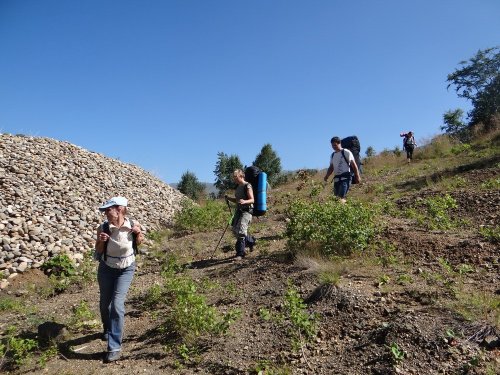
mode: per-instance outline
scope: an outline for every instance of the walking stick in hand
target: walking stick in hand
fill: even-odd
[[[223,237],[224,237],[225,233],[231,222],[233,217],[233,214],[228,200],[226,196],[225,200],[229,210],[230,214],[231,215],[229,220],[225,227],[223,232],[214,250],[209,259],[211,260],[215,254],[221,242]]]

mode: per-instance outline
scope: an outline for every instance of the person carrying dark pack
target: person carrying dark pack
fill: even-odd
[[[415,146],[416,147],[417,147],[414,136],[412,131],[407,132],[409,133],[401,133],[400,136],[404,137],[403,142],[403,150],[405,150],[407,155],[407,162],[410,163],[412,159]]]
[[[346,201],[346,196],[351,184],[353,177],[357,183],[361,182],[361,179],[359,171],[353,155],[351,151],[347,149],[343,149],[341,145],[341,141],[339,137],[333,137],[331,140],[331,144],[334,151],[331,155],[330,160],[330,164],[324,179],[325,183],[331,174],[335,172],[333,191],[335,196],[339,197],[344,204]],[[352,177],[352,172],[355,175]]]
[[[361,149],[359,140],[357,136],[353,135],[354,136],[349,136],[342,139],[341,142],[341,148],[350,150],[354,157],[356,163],[358,167],[359,172],[362,173],[362,165],[360,155]]]

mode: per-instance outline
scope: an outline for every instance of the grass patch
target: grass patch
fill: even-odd
[[[484,291],[475,291],[455,290],[456,301],[452,302],[452,307],[465,318],[472,321],[487,321],[494,325],[498,330],[500,327],[500,297]]]
[[[494,177],[485,181],[480,185],[481,189],[486,190],[496,190],[500,189],[500,178],[496,177]]]
[[[457,207],[456,200],[448,194],[442,196],[430,197],[420,201],[416,201],[413,206],[405,210],[407,216],[416,220],[418,224],[428,229],[449,229],[457,227],[460,223],[459,221],[455,220],[450,217],[450,210],[451,210]]]
[[[0,299],[0,311],[5,311],[20,312],[25,311],[25,308],[24,308],[22,303],[16,299],[13,298],[8,296],[1,296]]]
[[[480,232],[481,236],[490,242],[495,244],[499,244],[500,242],[500,226],[490,227],[485,226],[480,228],[479,232]]]

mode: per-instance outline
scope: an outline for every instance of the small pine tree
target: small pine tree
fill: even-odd
[[[375,149],[371,146],[367,147],[367,148],[365,152],[366,157],[371,157],[375,156]]]
[[[262,148],[260,152],[257,156],[253,164],[259,168],[267,174],[267,180],[271,185],[275,183],[279,176],[282,170],[280,158],[277,155],[270,144],[265,144]]]
[[[199,182],[195,174],[189,171],[187,171],[181,176],[181,180],[178,185],[178,190],[187,196],[196,201],[200,199],[204,191],[204,185]]]
[[[243,165],[237,155],[233,155],[229,156],[223,152],[218,152],[218,160],[214,172],[216,179],[214,185],[218,190],[218,198],[223,197],[226,191],[236,188],[236,184],[233,180],[233,174],[234,170],[239,169],[243,169]]]

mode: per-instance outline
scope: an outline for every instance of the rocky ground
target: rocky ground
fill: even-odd
[[[99,340],[99,327],[72,329],[62,339],[57,353],[42,367],[34,359],[20,368],[4,367],[4,371],[12,373],[81,374],[447,374],[500,374],[500,318],[499,247],[479,234],[480,226],[499,225],[500,193],[496,187],[479,193],[462,187],[443,192],[442,185],[411,191],[395,202],[398,210],[409,200],[449,192],[459,204],[450,214],[463,225],[451,230],[430,230],[416,224],[414,220],[388,211],[381,218],[383,228],[375,242],[380,245],[360,254],[330,262],[307,256],[291,258],[286,251],[286,217],[279,207],[284,198],[297,192],[294,184],[274,190],[270,197],[270,212],[251,224],[257,241],[256,249],[240,262],[232,260],[232,238],[227,233],[213,259],[209,259],[222,233],[222,229],[207,233],[172,235],[150,256],[143,255],[127,302],[126,332],[122,359],[110,365],[102,362],[105,343]],[[198,282],[211,304],[223,313],[237,308],[242,312],[225,335],[202,336],[196,340],[196,350],[179,355],[179,338],[162,329],[170,307],[151,307],[147,303],[147,291],[164,281],[160,271],[166,260],[155,256],[162,253],[183,255],[179,259],[191,259],[183,272]],[[47,298],[34,293],[49,282],[41,270],[32,270],[17,277],[1,294],[23,302],[22,310],[6,310],[0,313],[0,325],[2,332],[12,323],[25,328],[24,337],[35,337],[37,325],[53,320],[71,328],[72,309],[84,300],[97,318],[98,289],[95,282],[71,286],[66,292]],[[290,332],[291,324],[279,316],[284,313],[285,295],[292,287],[296,287],[308,313],[314,314],[318,327],[317,335],[301,347],[294,347]],[[499,177],[499,168],[495,165],[459,175],[466,181]],[[365,195],[371,185],[385,178],[366,175],[364,184],[353,188],[352,197]],[[339,276],[337,282],[324,284],[319,276],[325,272]]]

